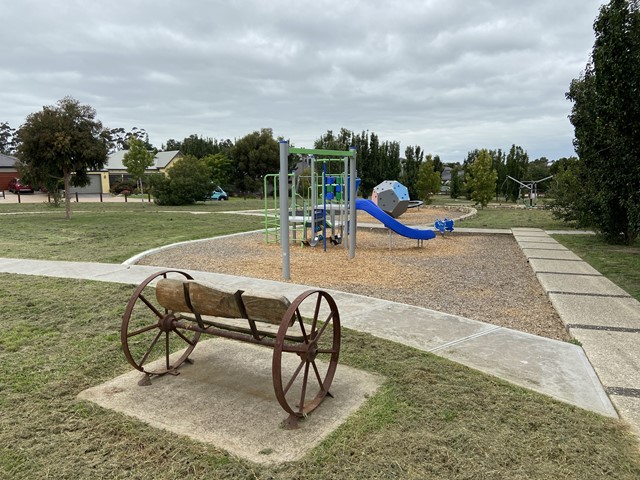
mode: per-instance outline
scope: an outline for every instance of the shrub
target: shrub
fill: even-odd
[[[209,169],[204,162],[192,156],[188,155],[179,160],[167,171],[167,176],[159,175],[151,177],[152,193],[154,197],[154,201],[159,205],[187,205],[195,203],[197,201],[202,201],[210,197],[213,189],[210,178],[210,173]]]

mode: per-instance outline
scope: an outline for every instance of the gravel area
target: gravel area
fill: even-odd
[[[327,245],[327,252],[323,251],[322,246],[310,247],[291,246],[291,282],[339,290],[428,308],[556,339],[566,340],[570,338],[562,323],[512,236],[508,235],[470,235],[455,233],[424,242],[424,247],[418,247],[417,242],[380,229],[358,228],[356,258],[349,261],[344,246]],[[281,249],[279,244],[264,244],[264,234],[254,234],[209,240],[165,250],[142,259],[139,264],[191,269],[281,281]],[[422,209],[411,218],[400,217],[404,224],[433,224],[434,217],[452,216],[452,212],[432,209]],[[359,222],[366,222],[359,214]]]

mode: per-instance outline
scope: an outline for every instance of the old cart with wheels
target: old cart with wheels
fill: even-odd
[[[295,428],[299,419],[316,409],[328,394],[337,367],[340,345],[340,317],[335,301],[328,293],[321,290],[308,290],[290,302],[283,296],[226,288],[194,280],[189,274],[176,270],[166,270],[150,276],[137,287],[127,305],[121,327],[121,341],[124,354],[131,365],[145,374],[140,384],[146,384],[153,375],[178,374],[179,367],[189,359],[202,334],[207,334],[273,348],[272,367],[273,385],[277,401],[288,414],[287,427]]]

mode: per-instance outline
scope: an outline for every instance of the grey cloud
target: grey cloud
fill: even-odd
[[[0,68],[0,119],[18,127],[28,114],[69,94],[95,107],[104,125],[146,128],[155,144],[194,133],[221,138],[235,138],[265,126],[301,145],[309,145],[327,129],[375,130],[383,140],[400,140],[403,145],[421,144],[447,161],[459,160],[476,147],[506,148],[518,142],[534,157],[544,155],[551,158],[572,154],[572,129],[566,117],[571,106],[563,97],[570,83],[585,66],[593,41],[592,26],[600,2],[593,0],[514,2],[510,0],[483,0],[475,2],[436,0],[394,2],[343,0],[306,1],[215,1],[211,2],[152,0],[93,2],[62,0],[2,2],[0,12],[5,27],[0,33],[0,39],[7,47]]]

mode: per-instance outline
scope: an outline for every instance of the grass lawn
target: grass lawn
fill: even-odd
[[[119,321],[133,287],[95,282],[0,274],[0,406],[0,478],[25,479],[50,478],[121,478],[160,479],[207,478],[260,479],[351,479],[374,478],[440,479],[631,479],[640,478],[640,454],[636,440],[621,423],[556,401],[429,354],[353,331],[345,332],[340,362],[383,375],[388,379],[381,391],[344,425],[303,460],[276,467],[261,467],[237,459],[212,447],[153,428],[75,398],[79,392],[131,369],[120,350]],[[1,255],[7,257],[119,262],[143,250],[168,243],[260,228],[262,217],[221,214],[222,210],[263,208],[262,200],[234,199],[186,207],[159,207],[148,204],[74,204],[73,220],[65,222],[63,210],[40,204],[0,205],[0,212],[22,212],[2,217]],[[557,236],[559,240],[637,297],[640,290],[638,248],[609,247],[593,236]],[[567,228],[543,210],[484,209],[472,220],[461,222],[461,226]]]
[[[0,239],[0,250],[2,257],[107,262],[121,262],[144,250],[182,241],[204,238],[262,228],[263,217],[215,213],[246,204],[240,199],[236,201],[214,202],[188,207],[158,207],[148,203],[143,209],[141,204],[103,203],[74,204],[74,212],[70,221],[64,220],[64,209],[56,209],[47,205],[29,204],[8,206],[4,205],[0,212],[23,212],[16,215],[0,215],[4,227]],[[257,201],[252,200],[248,202],[253,209]]]
[[[640,459],[637,441],[619,422],[555,401],[427,353],[351,331],[344,332],[341,363],[383,375],[388,379],[378,394],[302,461],[267,468],[238,460],[212,447],[146,425],[135,420],[76,399],[79,392],[131,369],[120,350],[119,333],[120,316],[133,287],[107,283],[0,274],[0,294],[3,314],[0,319],[0,478],[23,479],[55,478],[60,479],[128,478],[147,479],[350,479],[377,478],[408,479],[639,479]]]
[[[590,235],[554,235],[556,240],[571,250],[609,279],[622,288],[635,298],[640,301],[640,241],[636,241],[633,246],[615,245],[607,244],[601,237]]]

